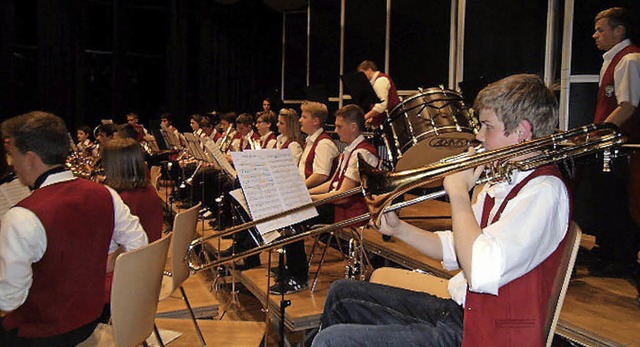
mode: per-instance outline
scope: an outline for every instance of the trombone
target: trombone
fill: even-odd
[[[575,158],[602,151],[609,151],[611,147],[618,145],[625,141],[616,126],[611,124],[589,124],[572,130],[491,151],[486,151],[470,155],[457,155],[419,168],[396,172],[378,170],[370,166],[362,159],[358,158],[361,186],[335,196],[308,204],[267,217],[230,228],[214,235],[196,239],[190,244],[187,254],[187,261],[190,268],[197,272],[251,256],[301,240],[308,237],[340,229],[347,226],[369,220],[375,227],[379,225],[383,214],[421,202],[447,195],[444,190],[417,197],[411,200],[391,205],[394,199],[410,190],[442,179],[448,175],[489,163],[492,171],[476,183],[510,181],[514,171],[525,171],[569,159]],[[364,194],[369,213],[319,228],[278,239],[270,243],[227,257],[222,257],[208,263],[198,264],[195,249],[211,238],[232,234],[281,217],[359,193]],[[527,155],[525,159],[516,161],[512,159]]]

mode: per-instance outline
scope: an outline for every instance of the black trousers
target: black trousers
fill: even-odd
[[[2,325],[3,319],[0,317],[0,346],[5,347],[72,347],[87,339],[93,332],[98,323],[97,320],[66,333],[49,337],[35,338],[24,338],[18,336],[18,330],[5,331]]]

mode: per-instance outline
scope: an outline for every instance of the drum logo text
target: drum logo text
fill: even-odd
[[[463,148],[468,146],[468,140],[464,138],[434,138],[429,141],[429,146],[435,148]]]

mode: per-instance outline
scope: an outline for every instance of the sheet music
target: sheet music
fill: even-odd
[[[246,200],[241,188],[230,191],[229,193],[239,204],[250,217],[251,215]],[[264,243],[270,243],[281,235],[278,230],[274,230],[266,233],[261,233],[262,238]]]
[[[212,156],[216,163],[226,172],[228,176],[234,180],[237,178],[237,172],[229,162],[216,143],[210,139],[206,139],[209,141],[204,141],[205,153]]]
[[[272,149],[274,150],[256,150],[231,153],[245,197],[248,203],[250,214],[253,220],[262,218],[312,202],[310,196],[289,149],[283,150]],[[294,224],[319,215],[315,207],[268,222],[257,225],[258,231],[262,234]]]
[[[9,209],[19,202],[31,194],[30,190],[25,186],[20,183],[19,179],[14,179],[13,181],[5,183],[0,186],[0,221]]]
[[[185,138],[187,143],[187,147],[189,150],[189,154],[191,154],[196,160],[205,161],[206,161],[206,157],[200,145],[201,142],[199,140],[196,136],[191,133],[185,133],[183,134]]]

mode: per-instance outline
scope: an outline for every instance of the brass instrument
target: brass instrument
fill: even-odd
[[[231,135],[233,131],[233,128],[230,124],[223,135],[222,139],[220,143],[220,150],[224,153],[226,152],[231,144],[232,140],[233,137]]]
[[[308,237],[340,229],[361,222],[369,220],[375,225],[379,225],[383,213],[394,211],[420,202],[444,196],[445,192],[441,191],[425,195],[411,200],[389,206],[395,198],[410,190],[443,178],[448,175],[489,163],[492,169],[485,179],[494,182],[509,181],[515,171],[524,171],[550,164],[606,150],[623,142],[622,136],[613,124],[589,124],[575,129],[503,148],[471,155],[451,157],[423,167],[397,172],[389,172],[375,169],[359,158],[359,169],[362,186],[323,200],[308,204],[271,216],[230,228],[220,233],[194,240],[189,247],[187,254],[187,261],[190,268],[195,271],[200,271],[286,245]],[[311,230],[289,237],[278,239],[272,242],[238,254],[203,264],[198,264],[193,260],[196,256],[195,250],[207,240],[216,237],[232,234],[255,226],[259,224],[358,193],[364,194],[370,213],[365,214],[324,227]],[[522,160],[513,160],[525,156]]]

